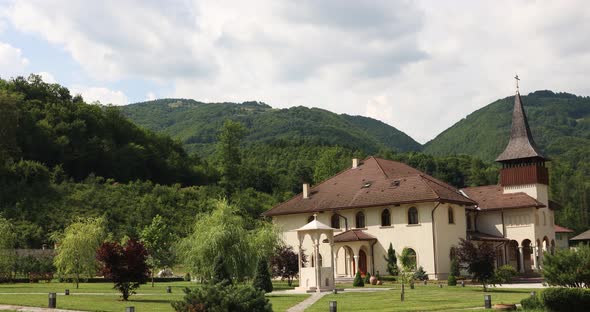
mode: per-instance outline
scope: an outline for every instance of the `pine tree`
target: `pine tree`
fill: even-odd
[[[457,277],[460,275],[459,264],[457,260],[455,259],[454,258],[451,262],[450,272],[449,274],[453,276]]]
[[[258,262],[257,269],[254,278],[253,283],[253,287],[257,289],[262,290],[267,293],[272,292],[273,288],[267,260],[264,258],[260,258]]]
[[[397,263],[397,258],[395,252],[395,251],[392,246],[392,243],[390,243],[385,260],[387,263],[387,271],[390,275],[395,276],[399,275],[399,271]]]
[[[364,287],[364,282],[361,276],[361,275],[360,271],[357,271],[355,277],[353,281],[353,286],[356,287]]]

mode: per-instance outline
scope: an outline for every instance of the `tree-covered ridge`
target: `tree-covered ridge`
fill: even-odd
[[[140,128],[126,118],[116,107],[86,104],[80,96],[72,96],[67,88],[56,84],[44,83],[39,76],[32,75],[27,79],[20,77],[10,80],[0,80],[0,115],[3,151],[0,161],[9,158],[14,160],[23,159],[36,161],[50,168],[58,166],[70,177],[80,181],[91,173],[123,182],[139,179],[163,183],[203,184],[205,179],[198,166],[198,159],[187,154],[181,144],[168,137]]]
[[[249,131],[244,139],[245,145],[273,142],[277,140],[296,141],[304,141],[312,145],[340,146],[355,149],[359,148],[373,154],[382,149],[390,149],[398,151],[416,151],[421,149],[421,145],[402,132],[384,123],[370,118],[358,116],[340,115],[319,108],[294,107],[287,109],[275,109],[263,103],[255,102],[245,102],[241,104],[229,103],[204,103],[183,99],[163,99],[129,105],[122,108],[124,114],[137,123],[149,129],[168,134],[182,141],[190,152],[197,152],[201,155],[208,155],[212,153],[216,135],[227,118],[242,123]]]
[[[546,90],[531,93],[525,96],[521,96],[530,126],[536,142],[544,153],[552,157],[559,157],[573,148],[585,145],[590,147],[590,97],[582,97],[566,93],[556,93]],[[514,103],[514,95],[494,102],[472,113],[440,134],[436,138],[425,144],[424,151],[431,154],[438,155],[467,154],[479,157],[484,160],[491,161],[500,154],[507,144],[510,136],[512,110]]]

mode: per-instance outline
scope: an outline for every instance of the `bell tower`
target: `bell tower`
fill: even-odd
[[[548,191],[549,177],[546,162],[550,160],[542,154],[536,145],[531,132],[523,106],[518,87],[518,76],[516,76],[517,88],[515,96],[512,118],[512,125],[510,139],[505,149],[495,160],[503,165],[500,174],[500,184],[503,188],[505,193],[524,192],[548,206]]]

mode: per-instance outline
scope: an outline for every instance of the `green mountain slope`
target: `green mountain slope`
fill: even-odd
[[[533,135],[537,144],[550,157],[563,157],[571,151],[580,149],[578,147],[590,146],[590,97],[581,97],[566,93],[554,93],[550,91],[536,91],[522,98]],[[511,122],[511,116],[514,100],[513,96],[494,102],[474,112],[437,136],[436,138],[425,144],[424,151],[435,155],[468,154],[476,156],[482,159],[492,161],[505,147],[509,138]]]
[[[151,130],[168,134],[182,141],[189,150],[206,156],[213,151],[216,135],[226,119],[230,119],[241,122],[249,129],[245,141],[247,145],[285,141],[301,141],[315,145],[335,145],[362,150],[368,153],[375,153],[382,149],[391,149],[399,151],[417,151],[421,149],[421,145],[404,133],[382,122],[369,118],[358,116],[340,115],[317,108],[295,107],[287,109],[275,109],[265,104],[257,102],[231,103],[205,103],[184,99],[162,99],[153,101],[138,103],[122,107],[122,112],[136,123]]]

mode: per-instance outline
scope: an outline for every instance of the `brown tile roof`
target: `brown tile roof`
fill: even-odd
[[[468,232],[467,235],[469,240],[484,241],[509,241],[509,239],[503,237],[475,231],[476,232]]]
[[[588,230],[570,239],[571,240],[590,240],[590,230]]]
[[[554,227],[554,231],[557,233],[572,233],[575,231],[555,224]]]
[[[377,238],[373,236],[358,229],[352,229],[354,230],[349,230],[334,236],[334,242],[336,243],[341,242],[362,241],[368,241],[377,240]]]
[[[509,142],[504,151],[497,157],[496,161],[501,162],[519,159],[534,158],[539,158],[549,160],[544,156],[543,156],[536,145],[530,130],[525,112],[521,100],[520,94],[516,92],[512,120],[511,134]]]
[[[455,188],[403,163],[372,157],[368,157],[358,167],[345,170],[310,189],[309,198],[303,199],[301,194],[295,196],[264,213],[265,216],[270,216],[347,209],[352,208],[369,207],[398,204],[439,201],[467,205],[475,205],[474,201],[465,197]]]
[[[471,199],[477,202],[479,209],[484,210],[513,209],[517,208],[534,207],[538,208],[545,207],[545,205],[523,192],[504,194],[501,186],[497,185],[487,185],[489,186],[471,187],[460,190]]]

